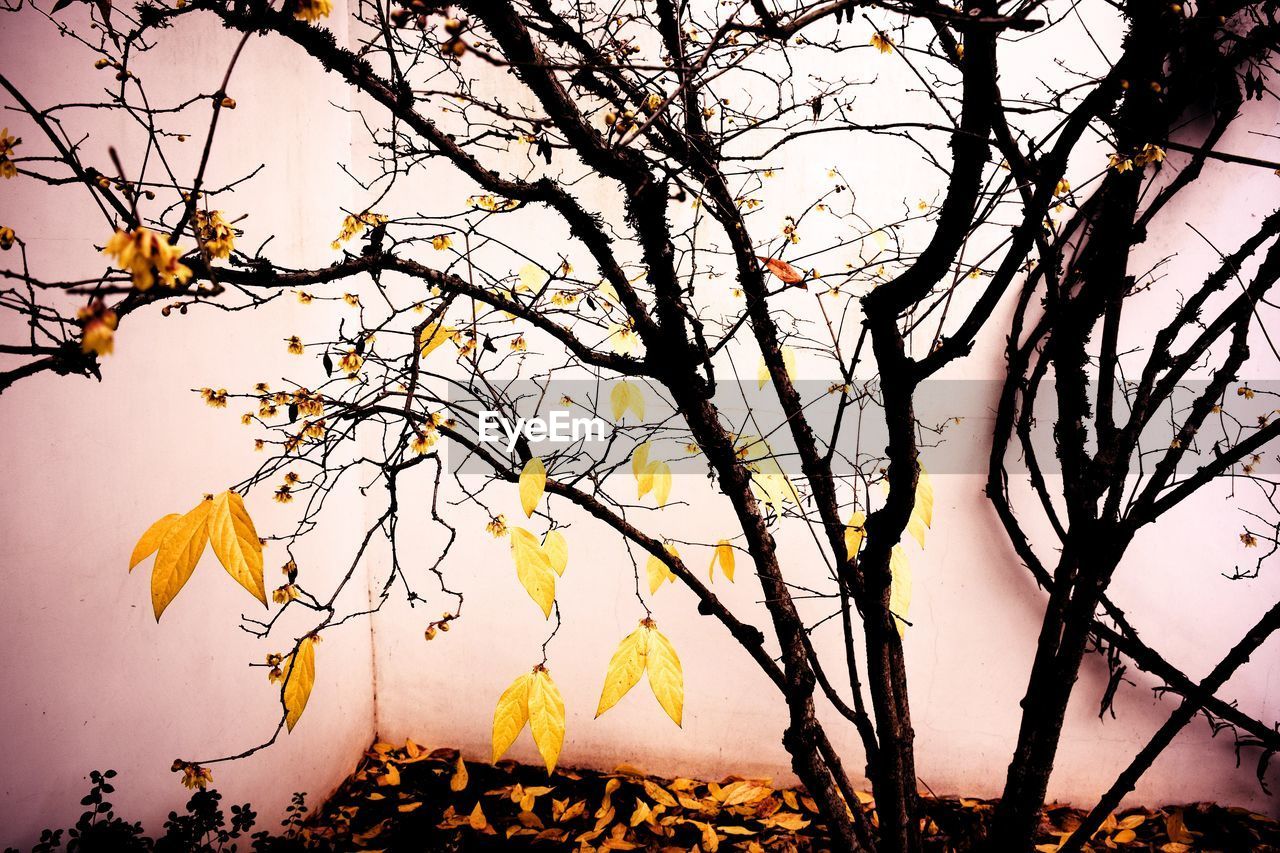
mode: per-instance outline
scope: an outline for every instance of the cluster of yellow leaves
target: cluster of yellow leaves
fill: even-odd
[[[565,708],[562,696],[546,668],[540,664],[530,672],[520,675],[502,694],[495,709],[492,742],[494,763],[504,754],[527,724],[549,774],[554,771],[563,743],[565,732]]]
[[[150,289],[158,277],[163,286],[172,287],[185,283],[193,276],[190,268],[180,262],[182,251],[169,243],[168,236],[140,226],[130,231],[116,230],[102,252],[114,259],[116,268],[130,273],[134,287],[143,291]]]
[[[554,603],[556,578],[563,575],[568,563],[568,548],[566,539],[559,530],[548,531],[541,544],[534,534],[522,527],[511,528],[511,549],[518,578],[530,596],[543,612],[545,618],[549,618]]]
[[[612,773],[603,775],[604,787],[598,798],[582,795],[583,783],[596,785],[603,780],[563,771],[571,785],[531,786],[517,782],[485,792],[470,811],[447,807],[438,826],[442,829],[467,829],[483,835],[500,835],[508,839],[525,838],[579,851],[650,850],[672,853],[695,851],[714,853],[724,846],[755,853],[771,850],[795,850],[795,834],[809,827],[818,810],[812,799],[794,790],[774,788],[769,781],[732,777],[719,784],[683,778],[669,781],[650,777],[631,765],[621,765]],[[520,810],[510,819],[508,802]]]
[[[889,609],[897,618],[897,625],[900,636],[905,633],[906,620],[911,602],[913,581],[909,560],[900,542],[891,548],[890,559],[891,585]],[[932,526],[934,495],[932,484],[927,471],[921,465],[913,509],[906,529],[923,549],[926,532]],[[846,525],[845,536],[846,550],[850,557],[857,556],[865,540],[866,514],[860,510],[853,513]]]
[[[202,246],[212,258],[227,259],[234,249],[235,231],[218,210],[208,211],[196,210],[194,216],[194,229]]]
[[[658,506],[665,506],[669,498],[672,485],[672,473],[668,464],[662,460],[649,460],[650,442],[644,442],[634,450],[631,460],[631,468],[637,482],[637,499],[641,499],[651,491]]]
[[[767,441],[755,435],[742,435],[735,438],[735,454],[751,473],[751,486],[756,499],[778,511],[788,502],[799,504],[800,496],[780,465]]]
[[[227,490],[216,497],[208,496],[186,514],[169,514],[154,522],[137,542],[130,559],[129,571],[152,554],[156,555],[151,582],[153,610],[157,620],[190,578],[207,544],[211,544],[215,554],[232,578],[266,606],[267,602],[263,578],[262,544],[240,495]]]
[[[351,239],[364,231],[366,227],[375,227],[388,221],[387,216],[370,212],[366,212],[357,216],[353,215],[345,216],[338,236],[331,244],[332,249],[339,249],[343,243]],[[328,0],[309,0],[309,2],[330,5]]]
[[[682,670],[679,658],[670,642],[651,619],[644,619],[638,628],[622,640],[610,660],[596,713],[597,718],[611,708],[638,683],[642,675],[647,674],[650,688],[662,708],[678,726],[682,725],[684,688]]]

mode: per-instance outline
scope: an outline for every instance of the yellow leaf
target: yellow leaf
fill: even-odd
[[[901,545],[897,544],[892,548],[890,561],[891,583],[889,610],[897,617],[895,621],[900,637],[904,635],[906,626],[905,620],[909,609],[912,593],[912,577],[909,562]]]
[[[286,710],[286,723],[289,731],[292,731],[306,706],[315,681],[315,666],[314,637],[308,636],[301,641],[296,652],[291,656],[284,666],[283,673],[285,681],[283,692],[283,699]]]
[[[648,559],[646,569],[651,594],[655,593],[664,581],[673,583],[677,580],[676,576],[662,559],[656,555],[651,554]],[[671,545],[664,546],[669,554],[676,556],[677,552]]]
[[[545,536],[542,544],[542,548],[552,568],[557,574],[562,576],[567,567],[568,559],[568,547],[566,537],[558,530],[551,530]]]
[[[631,458],[631,465],[633,474],[638,480],[643,473],[648,470],[648,455],[650,447],[650,442],[644,442],[637,446]]]
[[[524,466],[519,478],[519,491],[522,507],[527,517],[531,517],[544,492],[547,478],[546,468],[540,458],[535,456],[529,459]]]
[[[172,523],[159,545],[151,580],[151,590],[154,613],[157,621],[191,576],[202,554],[208,539],[208,519],[212,505],[211,500],[202,500],[196,507]]]
[[[665,462],[659,461],[651,464],[652,487],[658,507],[665,506],[671,491],[672,483],[672,475],[669,467]]]
[[[533,674],[528,696],[528,712],[530,729],[535,743],[549,773],[554,772],[565,734],[565,707],[560,692],[546,669],[540,667]]]
[[[1190,845],[1195,842],[1194,836],[1187,829],[1181,809],[1174,809],[1167,814],[1165,822],[1167,834],[1171,843]]]
[[[468,823],[471,828],[476,831],[483,831],[488,825],[487,819],[482,809],[480,802],[478,800],[475,806],[468,818]]]
[[[596,714],[597,718],[617,703],[639,680],[645,671],[649,631],[643,622],[640,627],[628,635],[620,642],[609,663]]]
[[[614,420],[619,421],[628,410],[632,411],[640,422],[644,420],[644,397],[639,388],[632,383],[625,381],[621,381],[615,385],[610,394],[611,406]]]
[[[796,375],[796,357],[795,350],[788,346],[782,346],[781,351],[785,371],[788,377],[794,380]],[[757,377],[758,381],[758,388],[762,388],[772,380],[772,378],[763,356],[761,356],[759,364]]]
[[[855,511],[850,517],[846,527],[844,538],[847,553],[849,557],[856,557],[865,536],[865,527],[866,517],[863,511]]]
[[[678,726],[682,725],[683,693],[683,678],[681,665],[677,654],[669,640],[654,627],[650,627],[646,659],[646,668],[650,687],[661,706]]]
[[[1126,844],[1135,840],[1137,836],[1135,832],[1131,829],[1124,829],[1117,833],[1112,838],[1112,840],[1119,844]]]
[[[521,267],[519,273],[520,288],[536,291],[548,280],[548,275],[541,267],[531,262]]]
[[[526,529],[517,527],[511,529],[511,548],[519,579],[531,597],[543,611],[545,618],[549,618],[555,598],[555,574],[548,555],[540,546],[536,537]]]
[[[450,781],[450,789],[454,792],[460,792],[466,789],[469,779],[468,773],[464,762],[460,753],[459,754],[454,773]]]
[[[420,357],[425,358],[441,345],[452,338],[457,331],[449,327],[444,326],[442,319],[425,326],[420,334]]]
[[[533,677],[529,672],[518,677],[499,698],[494,715],[492,741],[494,762],[498,761],[515,740],[529,719],[528,706],[529,687]]]
[[[262,545],[252,520],[239,493],[227,490],[214,499],[208,522],[208,529],[210,544],[216,556],[233,579],[247,590],[266,606],[267,600],[264,586]]]
[[[135,546],[130,559],[129,569],[130,573],[135,566],[157,551],[164,537],[175,522],[183,516],[177,513],[172,513],[164,516],[156,521],[146,530]]]
[[[722,539],[716,545],[709,571],[709,578],[713,581],[715,568],[718,563],[724,575],[730,582],[734,582],[735,562],[735,555],[733,547],[728,540]]]

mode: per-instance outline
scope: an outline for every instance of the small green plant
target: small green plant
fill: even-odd
[[[249,803],[231,806],[229,816],[223,811],[221,794],[216,789],[199,789],[193,793],[182,814],[172,810],[164,824],[164,835],[154,839],[146,835],[141,822],[130,822],[117,815],[107,796],[116,792],[112,781],[117,775],[115,770],[95,771],[89,774],[91,789],[80,801],[87,809],[70,829],[44,829],[30,853],[53,853],[64,850],[68,853],[132,853],[139,850],[148,853],[231,853],[238,850],[251,850],[255,853],[290,853],[302,850],[329,849],[305,838],[303,828],[307,810],[304,793],[295,793],[282,823],[283,831],[279,836],[264,830],[250,835],[258,816]],[[241,839],[251,838],[250,846],[241,846]],[[10,847],[4,853],[20,853],[19,849]]]

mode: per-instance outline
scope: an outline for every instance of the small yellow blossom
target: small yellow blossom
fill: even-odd
[[[200,393],[207,405],[216,408],[226,408],[228,400],[228,391],[224,388],[215,390],[208,388],[202,388]]]
[[[343,301],[347,304],[353,307],[359,306],[360,303],[358,295],[349,293],[344,293],[343,297]]]
[[[331,14],[333,6],[331,0],[297,0],[294,9],[294,17],[299,20],[313,22]]]
[[[114,311],[108,309],[98,300],[79,311],[78,316],[83,325],[81,348],[84,353],[94,353],[99,356],[104,356],[112,353],[114,349],[114,333],[118,324],[118,318]]]
[[[17,176],[17,167],[11,158],[17,145],[21,143],[21,139],[9,135],[8,128],[3,128],[0,132],[0,177],[7,179]]]
[[[446,250],[452,246],[452,238],[448,235],[438,235],[432,238],[432,245],[435,250],[440,251]]]
[[[273,590],[272,597],[273,601],[278,604],[285,604],[290,601],[295,600],[298,596],[298,592],[297,587],[293,584],[286,584]]]
[[[432,430],[417,431],[410,443],[410,449],[416,454],[422,455],[426,453],[436,444],[437,440],[436,433]]]
[[[274,495],[274,500],[282,504],[291,502],[293,498],[291,487],[286,484],[277,489]]]
[[[507,534],[507,526],[504,514],[502,514],[492,517],[486,526],[486,531],[495,538],[499,538]]]
[[[1120,173],[1131,171],[1133,167],[1133,160],[1127,157],[1124,157],[1117,153],[1109,155],[1109,167]]]
[[[348,215],[344,218],[338,237],[331,244],[331,248],[336,249],[340,248],[342,243],[347,241],[364,231],[366,227],[373,227],[387,222],[389,218],[384,215],[368,212],[358,216]],[[327,2],[327,0],[320,0],[320,2]]]
[[[523,335],[518,335],[510,341],[510,348],[512,351],[521,352],[527,351],[527,344]]]
[[[886,34],[877,31],[870,39],[869,44],[883,54],[893,53],[894,41]]]
[[[235,232],[222,216],[220,211],[216,210],[208,212],[197,210],[194,217],[194,229],[202,245],[212,258],[225,259],[230,256],[234,248]]]
[[[301,340],[298,336],[294,335],[287,339],[287,348],[289,353],[295,355],[302,355],[304,352],[304,346]]]
[[[108,242],[103,252],[114,259],[116,267],[131,274],[133,284],[138,290],[146,291],[154,285],[157,276],[163,285],[170,287],[185,283],[193,276],[190,268],[180,262],[181,250],[170,244],[167,236],[140,226],[132,231],[117,230]]]
[[[16,235],[12,228],[5,226],[0,226],[0,249],[7,251],[11,248],[16,240]]]
[[[189,789],[197,789],[204,790],[212,781],[212,774],[210,770],[197,764],[175,760],[171,769],[175,772],[183,772],[182,784]]]
[[[338,366],[349,375],[353,376],[358,373],[363,364],[363,358],[353,349],[349,349],[339,360]]]
[[[314,297],[304,291],[299,290],[297,293],[298,302],[301,304],[309,304],[313,301]]]

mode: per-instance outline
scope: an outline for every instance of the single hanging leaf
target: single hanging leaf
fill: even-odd
[[[773,275],[786,284],[798,284],[804,280],[804,274],[790,264],[779,259],[768,257],[757,256],[758,260],[764,263],[766,267]]]
[[[664,561],[656,555],[651,554],[646,564],[646,570],[651,594],[655,593],[664,582],[674,583],[677,578]],[[667,552],[673,556],[679,556],[673,546],[665,546]]]
[[[637,484],[637,500],[642,498],[653,489],[654,481],[655,467],[657,463],[645,464],[643,470],[636,474]]]
[[[568,547],[566,537],[558,530],[551,530],[545,536],[542,544],[542,548],[552,568],[559,577],[563,575],[568,563]]]
[[[467,820],[471,829],[478,832],[485,830],[488,826],[488,821],[481,807],[481,803],[477,800],[476,804],[469,816]]]
[[[856,557],[865,537],[865,530],[866,516],[864,512],[859,510],[852,513],[846,527],[844,537],[847,554],[851,558]]]
[[[198,505],[173,523],[160,543],[153,570],[151,584],[153,609],[157,621],[191,576],[203,552],[208,539],[208,521],[213,501],[203,499]]]
[[[908,531],[915,539],[921,548],[924,548],[926,530],[932,526],[934,495],[930,477],[921,464],[913,509],[908,525]]]
[[[264,584],[262,544],[240,495],[233,491],[225,491],[214,499],[208,522],[210,544],[216,556],[233,579],[251,593],[266,607],[267,601]]]
[[[164,537],[176,521],[182,517],[179,513],[171,513],[162,517],[152,524],[144,533],[135,546],[130,559],[129,570],[130,571],[149,556],[157,551]]]
[[[664,461],[653,462],[651,468],[652,486],[656,502],[659,507],[665,506],[669,497],[672,485],[672,474],[668,465]]]
[[[539,502],[544,492],[547,478],[546,468],[540,458],[535,456],[529,459],[524,466],[519,478],[519,493],[522,507],[527,517],[531,517]]]
[[[631,458],[631,466],[633,474],[638,480],[643,473],[648,469],[649,465],[648,456],[650,448],[650,442],[646,441],[637,446],[634,451]]]
[[[460,792],[466,789],[469,779],[468,773],[464,762],[460,752],[450,782],[450,790],[454,792]]]
[[[528,721],[529,717],[528,706],[529,691],[533,676],[529,673],[523,673],[501,695],[495,708],[492,738],[493,762],[497,762],[513,743]]]
[[[511,548],[519,579],[533,600],[537,603],[544,613],[544,617],[549,618],[555,598],[555,574],[548,556],[539,544],[537,538],[526,529],[517,527],[511,530]]]
[[[286,724],[289,731],[293,730],[306,706],[315,681],[315,637],[307,636],[300,643],[295,653],[291,655],[282,670],[285,681],[283,689],[283,700],[286,710]]]
[[[596,713],[596,718],[615,705],[639,680],[645,671],[649,632],[647,626],[642,621],[641,626],[623,639],[615,651],[608,666],[602,691]]]
[[[796,376],[796,354],[794,348],[787,346],[782,346],[781,353],[786,373],[789,378],[794,380]],[[762,388],[773,380],[762,354],[759,363],[757,376],[758,382],[758,388]]]
[[[682,669],[678,656],[669,640],[654,627],[648,628],[649,636],[646,659],[646,668],[650,687],[661,706],[678,726],[682,726],[683,694],[684,694]]]
[[[897,544],[892,548],[890,561],[891,581],[889,608],[894,617],[900,637],[904,636],[907,625],[905,621],[909,610],[912,593],[912,576],[909,562],[901,545]]]
[[[457,330],[444,326],[442,321],[436,321],[423,328],[419,338],[421,346],[420,351],[420,357],[425,358],[441,345],[452,338]]]
[[[561,694],[545,668],[539,667],[534,671],[529,689],[528,706],[529,722],[534,741],[549,773],[554,772],[565,736],[565,707]]]
[[[735,555],[734,550],[729,540],[721,539],[715,547],[709,571],[709,578],[714,581],[714,573],[717,563],[727,580],[734,583],[735,561]]]

